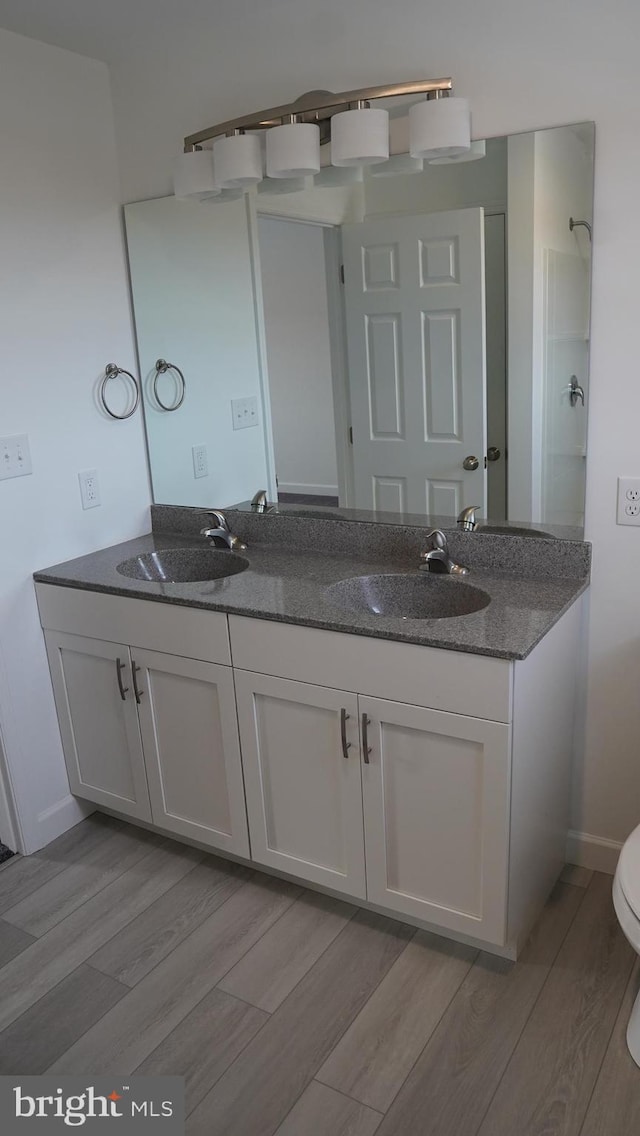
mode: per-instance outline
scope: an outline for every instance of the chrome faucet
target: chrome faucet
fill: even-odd
[[[222,540],[231,551],[241,551],[245,550],[247,546],[243,543],[239,537],[231,533],[227,520],[223,513],[218,510],[208,510],[208,514],[212,517],[215,523],[215,527],[207,528],[201,530],[201,535],[209,539],[214,546],[216,538]]]
[[[262,513],[267,512],[269,509],[266,490],[258,490],[252,499],[251,504],[251,510],[255,512]]]
[[[460,576],[466,576],[469,572],[468,568],[455,562],[450,556],[446,536],[441,530],[435,529],[428,534],[427,539],[432,541],[432,547],[421,554],[420,570],[443,574],[448,574]]]
[[[476,511],[481,507],[477,506],[470,506],[463,509],[460,513],[457,519],[457,524],[461,527],[463,531],[474,531],[478,526],[478,522],[476,518]]]

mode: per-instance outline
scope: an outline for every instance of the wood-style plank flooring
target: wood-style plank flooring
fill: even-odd
[[[487,1136],[629,1136],[640,1129],[640,1073],[627,1052],[624,1032],[640,981],[640,965],[621,934],[612,908],[609,876],[567,868],[516,965],[287,882],[277,880],[96,813],[37,855],[8,862],[0,871],[0,1074],[183,1074],[186,1080],[189,1136]]]

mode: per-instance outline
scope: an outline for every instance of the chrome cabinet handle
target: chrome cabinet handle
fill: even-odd
[[[463,468],[467,471],[473,471],[477,470],[479,466],[479,462],[478,458],[474,455],[469,455],[463,460],[462,464]]]
[[[347,741],[347,723],[350,717],[344,707],[340,711],[340,736],[342,743],[342,757],[347,760],[349,760],[349,751],[351,748],[351,743]]]
[[[341,737],[343,757],[348,760],[348,751],[351,747],[351,743],[347,741],[346,730],[346,722],[350,717],[345,708],[341,708],[340,715],[340,719]]]
[[[139,689],[137,681],[137,673],[142,669],[133,662],[132,665],[132,675],[135,699],[137,704],[140,705],[142,696],[145,692]]]
[[[362,734],[363,754],[364,764],[370,764],[369,755],[372,751],[372,747],[368,746],[368,727],[371,721],[367,714],[363,712],[362,717]]]
[[[118,656],[116,660],[116,665],[117,679],[119,691],[122,700],[126,702],[126,694],[130,688],[124,687],[122,677],[122,672],[125,668],[125,665]]]

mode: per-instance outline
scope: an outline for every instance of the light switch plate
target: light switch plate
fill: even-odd
[[[28,439],[28,435],[14,435],[0,438],[0,479],[6,479],[24,476],[32,474],[32,465]]]
[[[233,427],[234,430],[244,429],[253,426],[257,426],[259,421],[258,414],[258,401],[256,396],[231,400]]]
[[[618,482],[617,505],[617,524],[622,525],[640,526],[640,478],[619,477]]]

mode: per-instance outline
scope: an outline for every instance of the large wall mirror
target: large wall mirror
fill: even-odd
[[[326,169],[325,179],[351,177],[349,184],[261,182],[257,192],[197,202],[164,198],[127,205],[125,217],[154,499],[158,503],[208,507],[227,507],[267,488],[269,499],[305,508],[315,504],[406,516],[455,517],[464,506],[475,505],[493,522],[581,528],[583,524],[587,419],[594,125],[586,123],[477,142],[465,158],[423,165],[403,156],[363,171]]]

